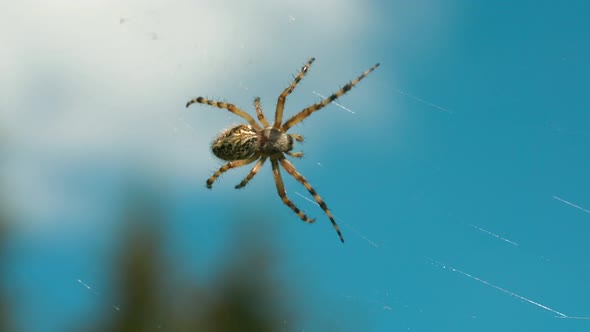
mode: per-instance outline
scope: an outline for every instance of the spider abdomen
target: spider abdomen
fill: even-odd
[[[259,135],[253,127],[249,125],[238,125],[222,132],[214,141],[212,145],[212,150],[215,156],[223,160],[230,161],[244,159],[246,159],[254,155],[259,149]]]

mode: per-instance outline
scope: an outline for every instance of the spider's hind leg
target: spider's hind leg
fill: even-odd
[[[222,109],[225,109],[241,117],[245,120],[256,129],[260,130],[261,128],[257,122],[248,114],[244,111],[234,105],[229,103],[210,100],[206,98],[202,97],[198,97],[187,102],[186,106],[187,108],[194,103],[198,103],[205,104]]]
[[[256,165],[252,168],[250,172],[239,184],[235,186],[235,189],[239,189],[245,187],[249,182],[258,172],[268,157],[264,156],[260,158],[260,159]]]
[[[225,172],[233,168],[235,168],[247,165],[257,160],[260,156],[261,155],[257,154],[247,159],[243,159],[239,160],[231,161],[225,164],[216,171],[206,182],[206,184],[207,188],[211,189],[212,185],[219,176]]]
[[[334,219],[331,213],[323,199],[319,196],[315,190],[309,183],[302,174],[300,174],[292,164],[285,158],[278,159],[279,160],[283,168],[292,176],[305,187],[308,191],[313,197],[329,218],[331,222],[341,241],[344,242],[344,240],[338,225]]]
[[[276,157],[271,157],[271,161],[273,173],[273,176],[275,181],[278,194],[285,205],[286,205],[301,218],[300,219],[307,223],[314,223],[316,219],[311,219],[295,206],[294,204],[287,196],[283,181],[281,176],[280,171],[279,165]],[[284,159],[283,155],[280,157]]]

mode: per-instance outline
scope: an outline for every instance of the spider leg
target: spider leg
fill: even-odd
[[[294,79],[290,85],[284,90],[278,98],[276,109],[275,118],[275,122],[272,128],[278,129],[280,128],[282,121],[283,112],[286,99],[289,94],[293,91],[296,86],[306,74],[309,68],[315,59],[316,58],[311,58],[302,68],[298,74]]]
[[[207,188],[211,189],[214,182],[221,174],[231,169],[247,165],[257,160],[260,156],[259,154],[255,154],[255,155],[247,159],[243,159],[239,160],[231,161],[225,164],[216,171],[206,182],[206,184]]]
[[[278,194],[281,198],[284,204],[290,208],[299,216],[302,221],[309,223],[314,223],[316,219],[310,219],[301,211],[297,208],[291,200],[287,197],[283,181],[280,173],[280,169],[277,161],[277,157],[271,157],[271,161],[273,173],[273,176],[275,181]],[[280,157],[284,158],[283,156]]]
[[[326,204],[323,200],[305,178],[304,176],[297,171],[293,164],[283,157],[279,159],[279,161],[284,169],[299,182],[304,186],[323,210],[329,218],[341,241],[344,242],[344,240],[338,225],[337,224],[332,215]]]
[[[262,156],[256,165],[252,168],[250,172],[239,184],[234,187],[238,189],[242,188],[247,185],[250,180],[256,175],[266,160],[267,158],[266,156]]]
[[[290,136],[294,139],[299,142],[303,142],[303,140],[304,140],[302,135],[296,134],[287,134]]]
[[[303,142],[303,136],[302,136],[298,134],[288,134],[289,136],[299,142]],[[289,156],[299,158],[303,157],[303,153],[301,152],[286,152]]]
[[[256,110],[257,116],[259,120],[265,128],[270,126],[263,113],[260,103],[260,98],[258,97],[256,97],[254,101],[254,105]]]
[[[206,104],[212,106],[222,109],[225,109],[243,118],[244,119],[257,130],[261,130],[261,128],[251,116],[244,111],[232,104],[210,100],[206,98],[202,97],[198,97],[187,102],[186,107],[189,107],[191,104],[196,103]]]
[[[286,152],[289,156],[297,158],[301,158],[303,157],[303,153],[299,151],[300,152]]]
[[[350,90],[365,77],[378,67],[381,64],[377,63],[358,77],[348,83],[339,90],[331,95],[327,98],[320,102],[312,105],[306,108],[295,115],[283,124],[282,129],[285,133],[289,129],[303,120],[313,113],[321,109],[333,101],[340,97],[346,93]]]

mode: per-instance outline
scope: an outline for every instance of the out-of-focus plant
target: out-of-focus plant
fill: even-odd
[[[294,318],[288,287],[284,287],[272,277],[274,257],[268,253],[275,252],[265,241],[251,234],[237,234],[236,241],[229,242],[230,252],[236,253],[226,261],[214,282],[204,283],[192,279],[187,283],[174,281],[190,279],[175,274],[177,270],[166,263],[163,252],[163,231],[166,221],[156,203],[144,196],[140,200],[132,202],[124,214],[125,230],[117,251],[120,255],[112,268],[116,294],[114,300],[120,310],[109,310],[103,313],[98,321],[84,330],[95,331],[270,331],[291,330]]]
[[[9,304],[9,298],[4,280],[7,262],[6,261],[6,246],[8,226],[12,224],[10,219],[11,215],[5,200],[6,189],[4,183],[4,179],[0,173],[0,332],[5,331],[11,331],[13,330],[10,307]],[[2,161],[2,156],[4,153],[2,142],[3,142],[2,137],[3,132],[0,128],[0,164]]]
[[[2,201],[0,201],[0,331],[10,331],[11,329],[10,308],[8,304],[8,295],[6,292],[5,284],[3,279],[5,275],[6,264],[5,249],[6,234],[6,230],[8,223],[7,216]]]

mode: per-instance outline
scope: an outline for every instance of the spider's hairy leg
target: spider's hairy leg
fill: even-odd
[[[286,152],[289,156],[298,158],[302,158],[303,157],[303,153],[301,152],[292,152],[288,151],[290,152]],[[299,142],[303,142],[303,136],[296,134],[292,133],[294,134],[288,134],[289,136]]]
[[[283,181],[280,172],[279,164],[278,164],[276,156],[271,156],[271,160],[273,175],[275,181],[278,194],[281,198],[284,204],[290,208],[299,216],[302,221],[309,223],[314,223],[316,219],[310,219],[301,211],[297,208],[291,200],[287,197]],[[280,157],[284,158],[283,156]]]
[[[302,158],[303,157],[303,153],[301,152],[286,152],[289,156],[298,158]]]
[[[238,189],[242,188],[247,185],[250,180],[256,175],[266,160],[267,158],[266,156],[262,156],[260,159],[251,170],[249,174],[237,185],[236,184],[235,188]]]
[[[244,119],[257,130],[262,130],[258,123],[248,114],[244,111],[234,105],[229,103],[210,100],[206,98],[202,97],[198,97],[187,102],[186,107],[188,108],[191,104],[196,103],[206,104],[212,106],[222,109],[225,109],[243,118]]]
[[[207,188],[211,189],[214,182],[221,174],[231,169],[247,165],[257,160],[260,156],[260,154],[256,154],[250,158],[232,161],[231,161],[225,164],[208,179],[206,183]]]
[[[279,160],[283,168],[292,176],[305,187],[315,200],[320,206],[329,218],[341,241],[344,242],[344,240],[338,225],[334,219],[331,213],[326,204],[323,200],[305,178],[304,176],[297,171],[293,164],[283,157]]]
[[[258,97],[256,97],[254,101],[254,104],[256,112],[258,119],[262,124],[265,128],[270,126],[270,125],[264,115],[260,104],[260,98]]]
[[[299,142],[303,142],[304,139],[302,135],[296,134],[287,134],[290,136],[294,139]]]
[[[287,96],[293,91],[296,86],[306,74],[309,68],[315,59],[316,58],[311,58],[302,68],[298,74],[294,79],[290,85],[284,90],[278,98],[277,105],[276,104],[275,122],[273,128],[277,129],[281,126],[284,107]]]
[[[289,129],[303,120],[313,113],[321,109],[333,101],[340,97],[346,93],[350,90],[365,77],[378,67],[381,64],[377,63],[358,77],[345,85],[339,90],[331,95],[327,98],[320,102],[310,106],[301,111],[292,117],[287,121],[283,124],[282,129],[285,132],[289,130]]]

